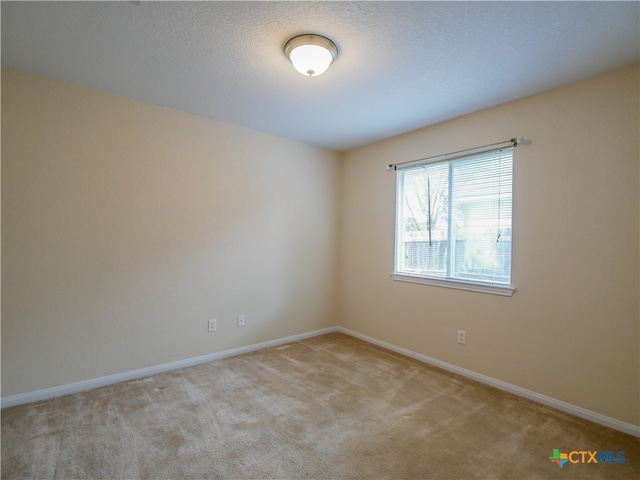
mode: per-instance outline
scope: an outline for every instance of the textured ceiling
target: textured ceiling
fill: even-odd
[[[640,62],[640,3],[634,2],[111,2],[1,2],[2,65],[157,104],[338,151],[344,150]],[[321,33],[338,43],[340,57],[324,75],[310,79],[297,73],[281,52],[284,42],[296,33]]]

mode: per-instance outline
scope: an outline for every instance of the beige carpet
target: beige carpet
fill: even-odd
[[[125,383],[2,411],[2,478],[115,478],[179,479],[190,478],[243,479],[247,478],[480,479],[640,479],[640,440],[465,379],[337,333]],[[574,450],[625,452],[625,463],[565,463],[562,468],[548,460],[554,449],[567,453]]]

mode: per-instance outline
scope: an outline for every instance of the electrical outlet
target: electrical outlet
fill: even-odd
[[[217,320],[215,319],[211,319],[209,320],[208,321],[208,332],[215,332],[217,329]]]
[[[466,331],[462,330],[458,330],[457,333],[457,343],[465,345],[466,343]]]
[[[245,325],[245,316],[244,314],[240,314],[237,318],[237,326],[240,327],[244,327]]]

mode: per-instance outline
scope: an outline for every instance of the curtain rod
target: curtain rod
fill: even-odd
[[[398,167],[402,167],[429,162],[433,162],[439,160],[443,160],[452,156],[459,157],[457,156],[469,155],[497,149],[509,146],[514,147],[524,142],[524,137],[511,138],[510,140],[465,150],[458,151],[411,161],[394,164],[390,164],[387,166],[387,170],[397,170]]]

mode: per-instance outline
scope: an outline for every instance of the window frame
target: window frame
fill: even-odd
[[[444,162],[448,164],[469,159],[478,155],[505,150],[512,150],[512,167],[515,157],[514,152],[518,142],[515,138],[511,141],[468,150],[395,165],[388,165],[396,170],[396,193],[395,198],[396,204],[394,229],[395,233],[394,256],[394,267],[391,275],[394,280],[463,290],[507,296],[512,296],[516,290],[513,279],[513,232],[511,245],[509,285],[480,281],[475,281],[450,277],[431,276],[427,274],[399,271],[399,250],[402,239],[401,225],[403,220],[401,214],[405,198],[403,180],[405,175],[400,171],[413,167],[424,165],[431,165]],[[512,169],[511,176],[511,183],[512,187],[511,200],[513,202],[513,188],[514,174]],[[450,245],[451,237],[447,236],[447,251],[451,251]],[[449,189],[451,189],[452,178],[448,178]],[[446,221],[451,227],[451,218]],[[510,216],[513,223],[513,209]],[[451,260],[447,258],[447,264]]]

